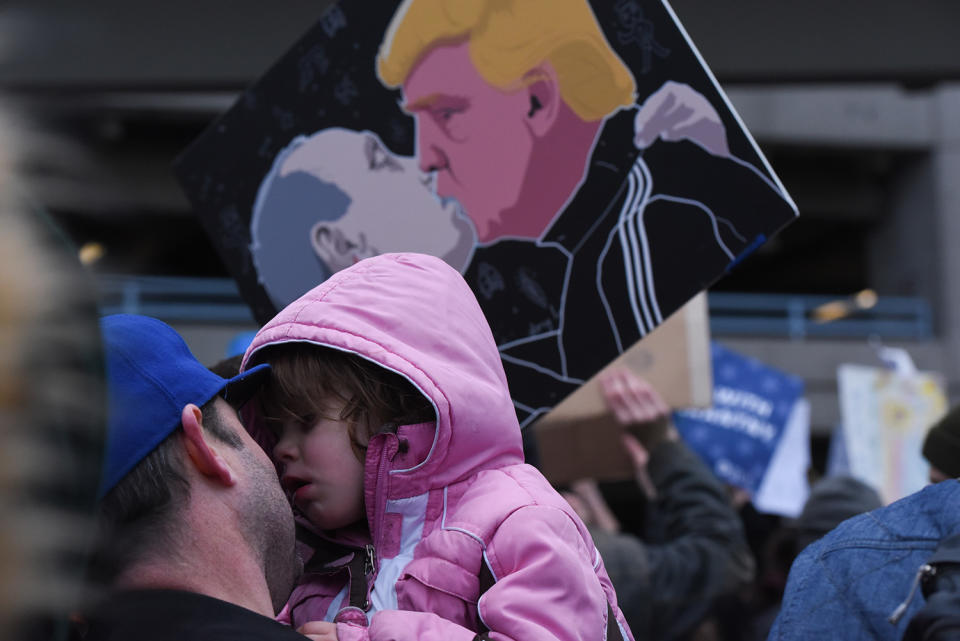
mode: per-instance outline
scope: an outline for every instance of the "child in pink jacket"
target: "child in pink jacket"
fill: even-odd
[[[583,523],[536,469],[523,463],[521,435],[496,344],[475,297],[460,275],[439,259],[414,253],[372,257],[340,272],[284,309],[260,330],[245,355],[242,370],[266,361],[276,373],[250,418],[271,447],[284,486],[305,527],[300,540],[310,545],[304,574],[281,616],[312,638],[352,640],[471,641],[475,639],[560,640],[632,640],[601,559]]]

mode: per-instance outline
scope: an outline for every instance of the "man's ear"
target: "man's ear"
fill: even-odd
[[[226,486],[233,486],[237,482],[233,472],[227,463],[208,442],[208,437],[203,428],[203,419],[202,412],[199,407],[193,404],[188,404],[182,409],[181,420],[187,453],[192,464],[202,475],[212,480],[216,480]]]
[[[552,65],[548,62],[544,62],[525,74],[523,80],[528,98],[526,117],[525,121],[535,136],[542,136],[549,132],[556,120],[559,112],[561,98],[559,92],[558,78]]]

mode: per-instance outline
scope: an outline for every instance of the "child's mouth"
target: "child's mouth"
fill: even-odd
[[[295,489],[292,495],[293,502],[298,504],[302,499],[304,494],[310,486],[309,484],[304,484]]]
[[[293,477],[284,476],[281,480],[281,485],[285,492],[288,498],[292,502],[296,502],[299,496],[303,494],[303,490],[309,487],[309,482],[305,480]]]

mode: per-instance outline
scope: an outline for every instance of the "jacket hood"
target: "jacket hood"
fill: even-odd
[[[411,496],[465,479],[476,471],[523,462],[521,434],[497,346],[474,294],[459,273],[438,258],[423,254],[384,254],[364,260],[336,274],[286,307],[259,331],[244,355],[241,371],[246,370],[252,356],[267,346],[292,342],[303,342],[351,352],[405,377],[434,404],[437,416],[436,429],[423,440],[417,459],[391,470],[390,499]]]

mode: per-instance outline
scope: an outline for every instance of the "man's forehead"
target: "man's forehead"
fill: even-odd
[[[214,397],[213,402],[215,407],[215,411],[221,420],[237,418],[239,419],[239,408],[235,407],[231,402],[225,399],[222,393]]]

